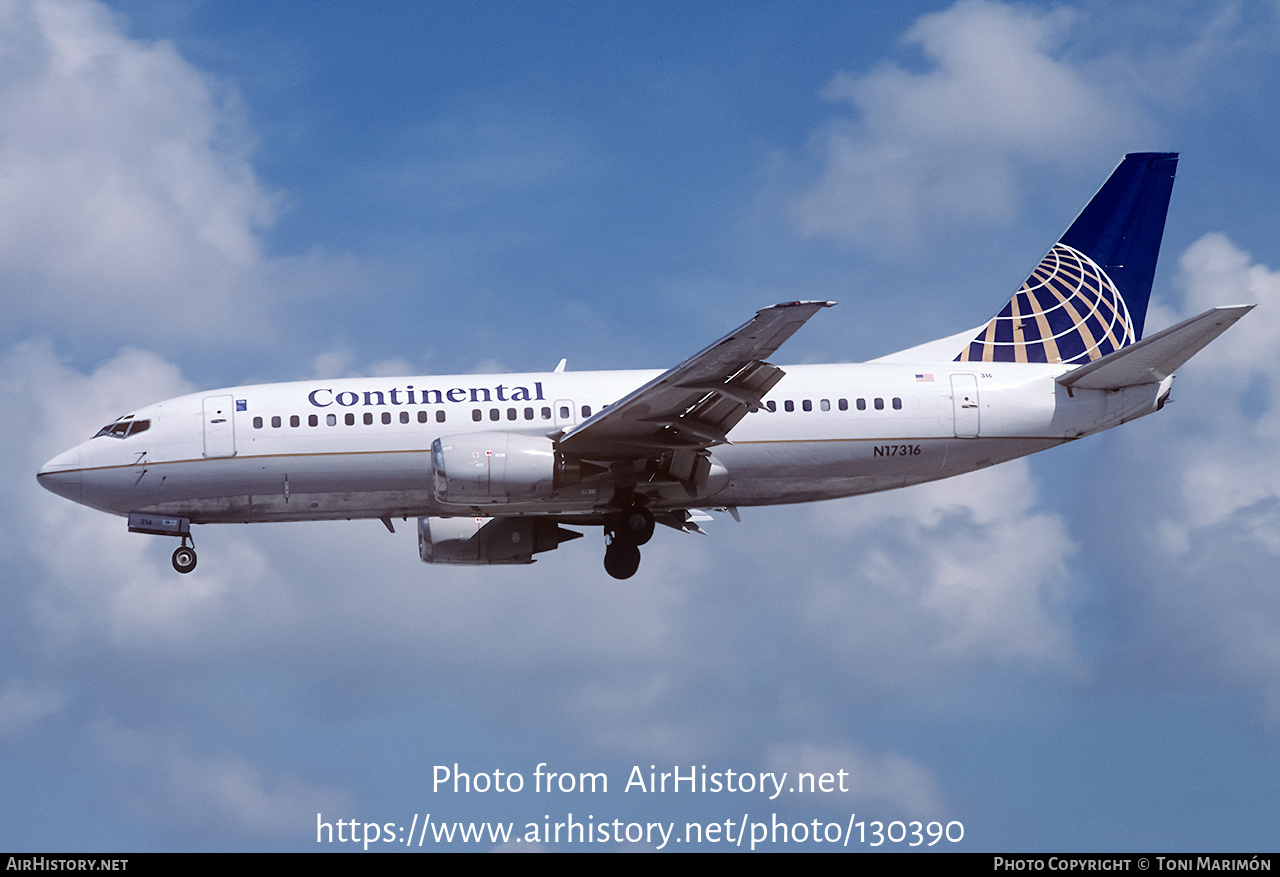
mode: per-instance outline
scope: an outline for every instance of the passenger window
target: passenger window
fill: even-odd
[[[560,416],[562,420],[568,420],[570,417],[570,408],[567,406],[560,406]]]
[[[892,402],[892,406],[894,410],[902,410],[902,401],[900,397],[893,397]]]
[[[280,416],[271,416],[271,424],[272,428],[279,428],[282,422]]]
[[[795,408],[794,402],[791,400],[785,400],[784,403],[784,410],[787,412],[794,412]]]
[[[772,401],[765,402],[765,407],[768,411],[772,413],[776,413],[776,401]]]
[[[300,426],[300,417],[297,415],[290,415],[290,426],[295,428]]]
[[[326,424],[331,427],[337,425],[337,419],[336,414],[330,413],[326,415]]]
[[[346,413],[344,419],[344,421],[347,426],[355,426],[355,415],[352,413]]]
[[[417,414],[417,419],[419,423],[428,423],[428,412],[424,410],[419,410]]]
[[[261,429],[263,426],[263,418],[259,416],[255,416],[253,419],[253,427],[256,429]]]
[[[866,400],[863,398],[858,398],[856,401],[856,406],[857,410],[862,411],[866,411]]]
[[[410,421],[410,415],[408,411],[401,411],[399,418],[401,424],[408,424]]]
[[[848,411],[848,402],[846,398],[842,398],[838,400],[838,407],[840,411]]]
[[[373,425],[373,414],[370,412],[365,412],[363,415],[363,421],[364,425]]]
[[[587,405],[583,405],[581,411],[582,409],[582,417],[585,419],[590,417],[592,412],[591,406]]]
[[[514,408],[509,408],[507,411],[507,419],[513,421],[517,419],[517,410]]]
[[[551,420],[551,411],[550,407],[543,407],[541,410],[541,418],[544,420]]]
[[[473,409],[472,416],[473,421],[478,422],[482,421],[482,413],[480,409]]]
[[[826,411],[830,411],[830,401],[826,399],[822,399],[820,402],[820,409],[825,412]]]
[[[530,407],[526,407],[524,410],[524,420],[530,421],[534,419],[534,409]]]
[[[442,409],[436,411],[436,422],[443,423],[446,419],[446,412]]]
[[[310,427],[314,427],[318,426],[318,416],[314,414],[308,416],[308,424]]]
[[[811,400],[806,399],[802,401],[802,407],[803,411],[808,412],[812,411],[813,409]]]
[[[490,421],[498,421],[500,418],[500,410],[495,408],[490,410]]]
[[[388,425],[392,422],[391,412],[382,412],[381,420],[383,425]]]
[[[874,406],[876,410],[884,410],[884,402],[883,398],[877,397],[874,400]]]

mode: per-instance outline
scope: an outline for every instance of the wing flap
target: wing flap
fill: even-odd
[[[1255,305],[1238,305],[1214,308],[1058,377],[1057,382],[1070,389],[1113,389],[1160,382],[1170,375],[1252,309]]]
[[[835,303],[831,302],[793,302],[766,307],[733,332],[563,434],[556,445],[560,451],[592,459],[633,458],[664,450],[707,447],[728,442],[728,433],[750,412],[758,409],[764,396],[784,375],[781,369],[765,361],[816,312]]]

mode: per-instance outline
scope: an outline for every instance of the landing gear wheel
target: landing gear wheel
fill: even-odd
[[[655,521],[652,513],[645,507],[637,505],[629,508],[623,513],[620,524],[619,529],[626,540],[638,546],[646,544],[652,537],[655,529]]]
[[[640,564],[641,554],[638,546],[624,540],[617,540],[612,542],[607,546],[604,559],[604,566],[609,575],[616,579],[627,579],[634,575]]]
[[[172,563],[173,567],[177,572],[185,574],[191,572],[196,567],[197,561],[196,551],[191,547],[185,545],[176,549],[172,556]]]

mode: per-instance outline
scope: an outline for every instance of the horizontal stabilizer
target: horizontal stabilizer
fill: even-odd
[[[1161,382],[1252,309],[1255,305],[1238,305],[1214,308],[1058,377],[1057,382],[1070,389],[1113,389]]]

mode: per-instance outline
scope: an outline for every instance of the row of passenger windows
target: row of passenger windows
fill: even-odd
[[[418,410],[416,420],[420,423],[428,423],[431,415],[425,410]],[[336,426],[338,422],[338,415],[334,413],[325,414],[325,425]],[[356,414],[348,412],[343,417],[345,425],[352,426],[356,424]],[[282,416],[272,416],[269,421],[272,428],[280,428],[283,424]],[[315,427],[320,425],[319,415],[312,414],[307,417],[308,426]],[[403,424],[411,423],[410,411],[400,411],[399,422]],[[290,427],[301,427],[301,419],[299,415],[293,415],[288,418]],[[256,430],[264,427],[264,418],[256,415],[251,422]],[[381,420],[382,424],[391,424],[393,420],[391,412],[381,412]],[[363,416],[364,425],[372,425],[374,421],[374,413],[366,412]],[[444,410],[436,410],[435,421],[439,423],[445,422],[446,416]]]
[[[488,412],[488,420],[493,421],[499,421],[503,419],[503,410],[496,408],[491,408]],[[559,408],[559,417],[563,422],[571,418],[571,406],[562,404]],[[520,412],[515,408],[506,408],[505,413],[505,420],[514,421],[520,419]],[[544,405],[539,411],[540,419],[545,421],[552,419],[552,409]],[[527,406],[523,411],[523,420],[530,421],[535,420],[535,409]],[[472,420],[479,423],[486,418],[482,409],[472,409]],[[584,404],[581,408],[581,415],[583,419],[590,417],[592,412],[592,407]]]
[[[885,410],[885,398],[876,397],[871,400],[871,406],[876,410]],[[818,411],[830,411],[832,407],[831,401],[827,399],[821,399],[817,401]],[[814,400],[804,399],[799,402],[802,411],[809,412],[814,410]],[[868,410],[868,400],[864,398],[858,398],[854,400],[856,410],[861,411]],[[843,397],[835,401],[839,411],[849,411],[849,401]],[[792,400],[786,400],[782,403],[783,411],[792,412],[796,410],[796,402]],[[898,397],[892,397],[890,401],[893,410],[901,410],[903,406],[902,399]],[[778,410],[776,401],[766,401],[765,406],[770,413]]]
[[[505,419],[509,421],[525,420],[532,421],[538,418],[545,421],[552,420],[552,407],[544,406],[538,411],[531,407],[522,409],[510,408],[505,409]],[[503,420],[504,410],[493,408],[488,410],[488,420],[493,421]],[[396,418],[390,411],[383,411],[378,418],[383,425],[391,425]],[[355,413],[349,412],[341,416],[346,426],[354,426],[358,420]],[[418,410],[416,417],[418,423],[428,423],[432,418],[427,410]],[[337,426],[339,415],[334,413],[324,415],[326,426]],[[374,425],[376,415],[372,412],[364,412],[361,419],[365,425]],[[409,411],[400,411],[397,416],[400,424],[409,424],[412,418]],[[483,409],[472,409],[472,421],[481,422],[486,418]],[[316,414],[307,415],[307,426],[314,427],[320,426],[320,416]],[[282,428],[284,419],[280,416],[271,416],[269,420],[271,428]],[[561,405],[559,415],[562,420],[568,420],[571,416],[570,406]],[[301,426],[301,416],[293,415],[288,418],[288,425],[295,428]],[[438,423],[446,422],[446,412],[441,409],[435,411],[434,420]],[[256,415],[252,421],[253,428],[258,429],[264,428],[264,418]],[[581,412],[583,419],[591,416],[592,406],[582,405]]]
[[[552,408],[544,405],[539,411],[531,407],[502,409],[490,408],[487,415],[489,421],[497,422],[504,419],[508,421],[533,421],[537,418],[546,421],[552,420]],[[885,410],[886,400],[878,396],[870,400],[870,407],[876,410]],[[805,399],[799,401],[800,410],[807,412],[815,410],[815,400]],[[833,403],[828,398],[816,401],[817,410],[830,412]],[[869,406],[867,398],[856,398],[853,403],[857,411],[866,411]],[[473,422],[482,422],[486,419],[484,409],[472,409],[471,415]],[[561,420],[566,422],[571,416],[570,405],[561,405],[558,413]],[[382,411],[379,418],[383,425],[393,424],[393,412]],[[794,400],[784,400],[781,408],[786,412],[794,412],[798,403]],[[428,423],[431,419],[429,411],[419,410],[416,417],[418,423]],[[412,421],[410,411],[399,411],[398,422],[406,425]],[[326,425],[335,427],[338,423],[338,414],[330,413],[324,416]],[[841,398],[836,400],[836,408],[840,411],[849,411],[849,399]],[[362,416],[364,425],[372,425],[376,422],[374,412],[365,412]],[[346,426],[356,425],[356,414],[349,412],[342,416]],[[271,416],[270,421],[271,428],[280,428],[284,425],[282,416]],[[893,410],[901,410],[903,406],[901,397],[892,397],[889,402]],[[307,425],[314,428],[320,425],[319,415],[312,414],[307,417]],[[443,424],[446,420],[446,412],[441,409],[435,411],[434,421]],[[288,417],[290,427],[301,427],[301,419],[298,414]],[[763,404],[770,413],[778,411],[778,402],[770,400]],[[264,428],[264,417],[254,416],[252,423],[255,429]],[[581,416],[584,420],[592,415],[591,405],[582,405]],[[98,434],[108,433],[110,426]]]

